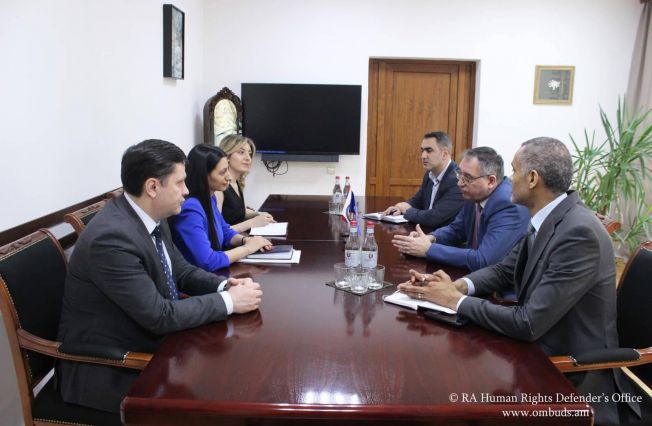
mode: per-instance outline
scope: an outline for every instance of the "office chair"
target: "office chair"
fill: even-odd
[[[73,212],[64,215],[64,221],[70,224],[74,229],[78,237],[84,229],[88,224],[93,217],[104,207],[108,200],[103,200]]]
[[[650,387],[652,383],[652,323],[649,319],[648,315],[652,300],[652,242],[648,241],[640,244],[630,258],[625,268],[618,285],[617,308],[617,324],[620,348],[591,351],[583,354],[575,354],[567,356],[554,356],[550,358],[553,363],[561,372],[569,373],[600,369],[615,368],[621,368],[627,377],[631,380],[640,388],[643,399],[642,407],[645,421],[652,422],[652,417],[645,417],[652,415],[652,391]]]
[[[13,363],[17,378],[23,416],[25,425],[50,425],[73,424],[112,425],[121,424],[119,414],[100,411],[65,403],[55,387],[55,380],[49,380],[49,375],[55,364],[56,359],[61,359],[138,369],[143,369],[151,358],[150,354],[128,352],[120,349],[85,344],[63,343],[56,341],[62,303],[67,264],[61,247],[55,237],[46,230],[42,229],[21,239],[0,248],[0,309],[7,333]],[[37,394],[34,389],[43,386]]]
[[[110,191],[105,194],[105,197],[107,200],[112,198],[116,198],[122,195],[124,191],[122,187],[121,187],[114,190]]]
[[[610,235],[621,228],[621,223],[617,221],[599,213],[595,212],[596,217],[598,218],[605,228]]]

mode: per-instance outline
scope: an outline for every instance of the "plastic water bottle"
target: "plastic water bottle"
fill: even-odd
[[[360,253],[361,246],[360,241],[358,237],[357,227],[357,223],[353,220],[350,225],[350,231],[349,236],[345,245],[345,262],[348,267],[353,267],[358,268],[361,264],[361,251]]]
[[[342,203],[343,199],[342,188],[341,190],[340,181],[340,176],[336,176],[336,179],[335,184],[332,191],[332,199],[333,203]]]
[[[374,222],[367,222],[366,236],[362,245],[361,252],[361,263],[363,268],[374,268],[377,266],[378,256],[378,246],[375,240],[374,231]]]
[[[348,177],[347,175],[345,179],[345,184],[343,192],[343,198],[346,200],[351,190],[350,179],[349,175]]]

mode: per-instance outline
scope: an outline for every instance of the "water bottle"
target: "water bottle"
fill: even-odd
[[[360,250],[361,246],[360,241],[358,237],[357,226],[357,222],[352,221],[350,225],[350,231],[349,236],[345,245],[345,262],[348,267],[356,268],[361,265],[361,254]]]
[[[342,203],[343,200],[342,191],[340,184],[340,176],[336,176],[336,179],[335,184],[332,191],[332,202],[335,203]]]
[[[348,177],[347,175],[345,179],[345,184],[343,194],[343,198],[346,200],[351,190],[350,179],[349,175]]]
[[[374,231],[374,222],[367,222],[366,236],[362,245],[361,252],[361,263],[363,268],[374,268],[377,266],[378,256],[378,246],[375,240]]]

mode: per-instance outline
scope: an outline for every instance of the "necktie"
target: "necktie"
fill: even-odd
[[[166,259],[162,243],[160,227],[158,226],[152,231],[151,235],[154,237],[156,249],[166,277],[166,281],[169,291],[170,295],[170,299],[175,300],[179,299],[177,289],[173,279],[170,267]]]
[[[535,229],[531,223],[529,226],[527,237],[527,243],[528,254],[529,256],[532,252],[533,246],[534,246],[535,236]]]
[[[479,235],[480,219],[482,208],[479,203],[475,203],[475,216],[474,223],[473,234],[471,242],[471,248],[473,249],[477,249],[479,244],[478,243]]]
[[[438,186],[440,182],[439,179],[436,178],[433,182],[433,187],[431,193],[429,208],[430,209],[434,208],[433,207],[436,191]]]

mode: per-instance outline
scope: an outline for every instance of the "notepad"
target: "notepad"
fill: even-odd
[[[378,212],[376,213],[368,213],[363,215],[364,218],[389,222],[394,223],[406,223],[408,222],[403,215],[384,215],[383,212]]]
[[[250,259],[244,258],[237,261],[241,263],[252,264],[300,264],[301,250],[293,250],[291,259],[287,260],[279,259]]]
[[[416,310],[420,307],[447,313],[450,314],[456,314],[456,311],[442,306],[437,304],[426,301],[414,299],[403,293],[397,291],[397,292],[383,297],[383,301]]]
[[[278,223],[272,223],[262,227],[255,227],[250,229],[249,235],[256,236],[283,236],[287,235],[287,230],[288,222],[280,222]]]
[[[293,250],[293,245],[277,245],[272,247],[272,249],[268,251],[259,251],[251,254],[246,257],[246,259],[270,259],[289,260],[292,258]]]

